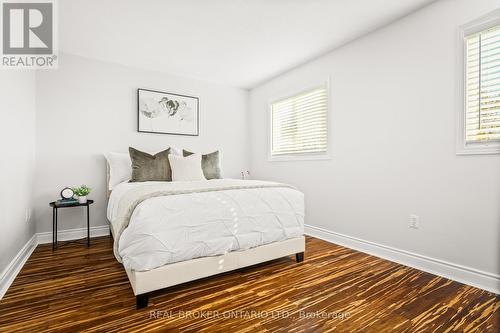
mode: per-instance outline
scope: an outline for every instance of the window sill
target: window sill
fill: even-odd
[[[500,154],[500,144],[492,144],[488,145],[473,145],[462,147],[458,147],[456,153],[458,155],[477,155],[496,154]]]
[[[329,160],[332,158],[327,154],[322,154],[320,155],[293,155],[273,156],[269,156],[268,159],[269,162],[277,162],[296,161],[306,161],[325,160]]]

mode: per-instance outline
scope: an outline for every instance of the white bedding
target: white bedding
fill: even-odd
[[[219,255],[232,251],[242,250],[303,235],[304,227],[304,198],[302,193],[295,189],[273,183],[274,187],[245,188],[196,192],[152,197],[139,203],[132,214],[128,225],[119,238],[118,251],[125,267],[137,271],[145,271],[167,264],[207,256]],[[159,182],[145,182],[143,183],[123,183],[115,187],[110,197],[108,207],[108,218],[111,222],[117,217],[120,200],[131,190],[138,187],[148,187]],[[209,180],[202,184],[220,184],[227,180]],[[173,182],[172,187],[182,187],[182,182]],[[239,181],[243,184],[253,181]],[[185,182],[188,189],[190,182]]]

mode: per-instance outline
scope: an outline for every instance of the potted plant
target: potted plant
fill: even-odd
[[[85,204],[87,201],[87,196],[91,191],[91,189],[85,185],[81,185],[80,187],[73,188],[74,194],[78,196],[78,202],[81,204]]]

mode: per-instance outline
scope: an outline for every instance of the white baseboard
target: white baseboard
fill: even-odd
[[[73,240],[84,238],[87,236],[87,228],[75,228],[77,229],[62,230],[58,231],[58,241],[62,241]],[[96,226],[90,228],[90,234],[91,238],[94,237],[106,236],[109,235],[109,226]],[[43,244],[52,243],[52,232],[43,232],[41,233],[37,233],[37,238],[38,244]]]
[[[500,295],[500,276],[468,267],[425,256],[407,251],[353,237],[310,225],[305,225],[305,234],[333,243],[385,259],[391,261],[452,280],[469,285],[495,293]]]
[[[21,270],[24,265],[33,252],[37,245],[37,236],[35,233],[31,238],[23,247],[9,264],[0,275],[0,300],[1,300],[16,277]]]
[[[1,300],[19,272],[20,272],[22,268],[37,246],[39,244],[43,244],[52,243],[52,232],[44,232],[35,234],[31,238],[18,253],[15,257],[4,270],[0,276],[0,300]],[[58,231],[58,241],[74,240],[84,238],[87,236],[87,228],[76,228],[78,229],[62,230]],[[109,235],[109,226],[97,226],[89,228],[91,237],[105,236]]]

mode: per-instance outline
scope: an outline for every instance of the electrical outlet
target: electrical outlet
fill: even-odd
[[[26,208],[25,215],[25,222],[28,223],[30,222],[31,218],[31,208]]]
[[[419,216],[417,215],[413,215],[412,213],[409,218],[409,227],[415,229],[419,229]]]

